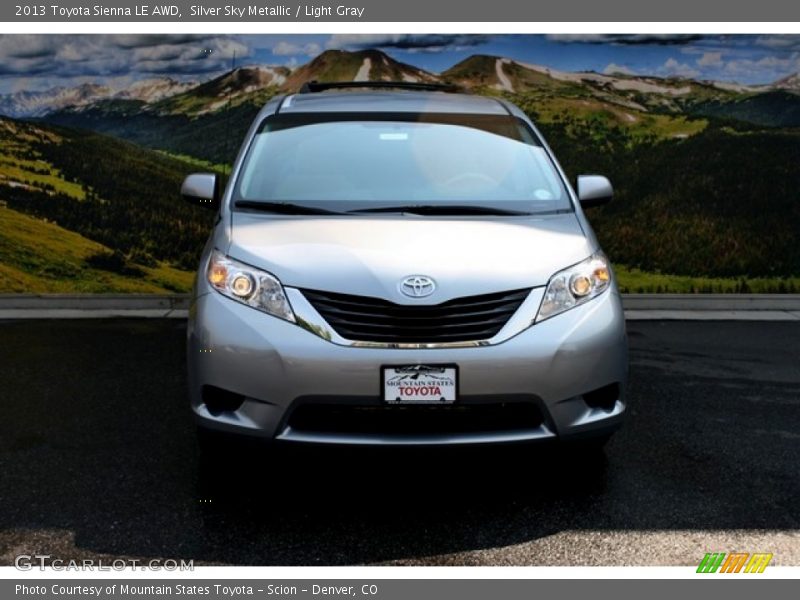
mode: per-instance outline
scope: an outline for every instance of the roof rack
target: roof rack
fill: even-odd
[[[437,91],[453,93],[463,93],[465,90],[460,86],[453,84],[432,83],[400,81],[358,81],[336,82],[320,82],[313,80],[303,84],[298,93],[314,93],[336,89],[364,88],[385,89],[404,89],[422,91]]]

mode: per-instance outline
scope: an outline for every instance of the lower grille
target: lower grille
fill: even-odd
[[[294,409],[287,424],[294,430],[312,433],[411,435],[490,433],[526,430],[538,428],[543,422],[541,412],[536,404],[525,402],[514,403],[407,406],[386,405],[374,406],[362,406],[327,404],[303,404]]]
[[[444,303],[433,305],[401,305],[378,298],[309,290],[302,290],[303,294],[332,328],[345,339],[355,341],[387,343],[439,343],[476,341],[488,339],[497,334],[526,298],[530,289],[518,290],[458,298]]]

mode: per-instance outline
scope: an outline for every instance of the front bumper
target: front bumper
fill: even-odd
[[[190,310],[187,351],[191,405],[199,425],[207,428],[277,440],[317,443],[361,444],[466,444],[516,442],[608,434],[621,424],[625,408],[624,392],[627,373],[627,347],[621,301],[614,289],[591,301],[531,327],[502,343],[484,347],[407,349],[350,347],[334,344],[300,327],[225,298],[214,291],[196,297]],[[523,402],[537,406],[542,421],[533,425],[483,431],[431,432],[407,434],[364,431],[354,432],[293,428],[290,418],[297,407],[314,402],[346,406],[381,407],[380,369],[382,365],[455,363],[459,368],[459,404],[463,406]],[[242,403],[232,410],[221,410],[205,402],[204,389],[219,389],[240,396]],[[602,388],[615,388],[615,397],[599,406],[587,401],[587,393]]]

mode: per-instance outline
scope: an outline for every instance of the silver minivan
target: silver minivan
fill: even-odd
[[[612,186],[603,176],[580,176],[574,191],[536,127],[519,108],[500,98],[467,95],[427,84],[361,82],[350,84],[307,84],[300,93],[271,99],[260,111],[245,139],[224,192],[214,174],[191,174],[181,187],[184,198],[219,211],[203,254],[192,297],[188,330],[188,367],[191,404],[204,440],[220,439],[219,432],[294,443],[362,445],[448,445],[570,440],[598,448],[621,423],[625,409],[627,349],[623,310],[612,270],[582,210],[611,200]]]

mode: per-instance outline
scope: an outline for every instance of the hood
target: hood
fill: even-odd
[[[397,303],[408,304],[419,302],[399,292],[399,282],[410,275],[426,275],[436,282],[436,290],[425,303],[440,303],[458,297],[534,287],[545,285],[553,273],[587,258],[593,250],[574,213],[520,219],[452,218],[387,215],[343,217],[281,216],[234,212],[228,256],[270,272],[286,286],[384,298]]]

